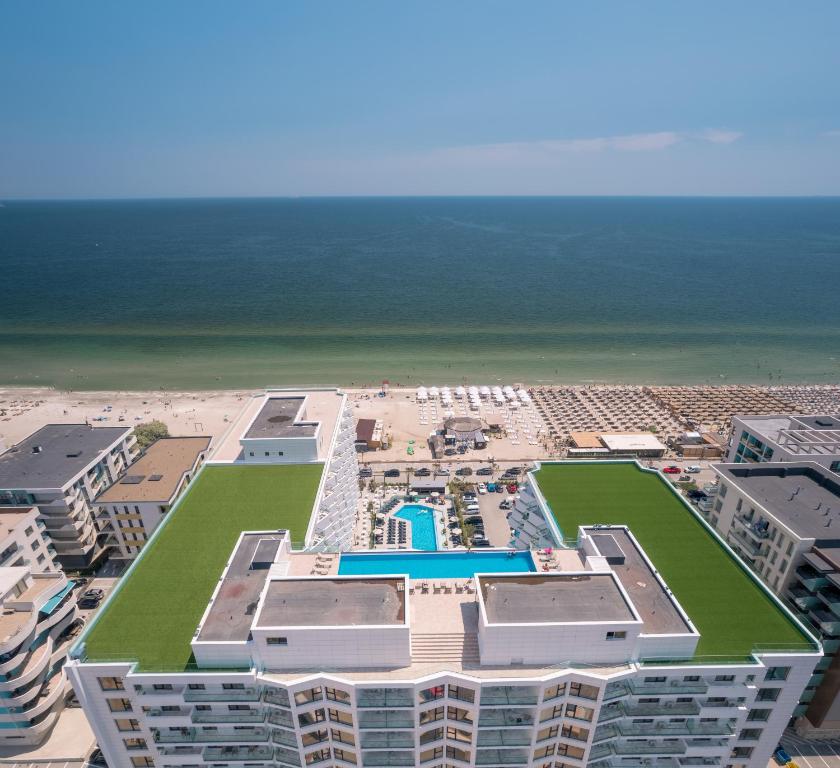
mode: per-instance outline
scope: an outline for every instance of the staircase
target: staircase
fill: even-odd
[[[431,663],[450,662],[462,664],[478,664],[480,660],[477,633],[412,633],[412,663]]]

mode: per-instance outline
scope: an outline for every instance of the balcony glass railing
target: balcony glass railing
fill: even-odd
[[[527,730],[513,729],[503,729],[501,730],[488,730],[480,731],[478,735],[477,742],[477,747],[505,747],[526,746],[531,744],[531,732]]]
[[[671,694],[678,695],[707,693],[708,685],[704,680],[693,681],[669,680],[660,682],[639,682],[631,681],[629,685],[631,691],[633,695],[664,695]]]
[[[669,741],[654,741],[634,741],[616,742],[611,745],[615,754],[620,756],[633,755],[669,755],[684,754],[686,750],[686,746],[685,742],[681,740]]]
[[[202,731],[195,728],[188,728],[164,730],[152,729],[154,741],[158,743],[184,743],[207,742],[237,742],[244,743],[269,741],[269,730],[264,727],[256,727],[251,729],[240,728],[234,731],[224,731],[210,730]]]
[[[699,704],[695,702],[662,702],[656,703],[624,704],[624,713],[629,717],[637,717],[666,715],[671,716],[694,715],[699,714],[700,708]]]
[[[391,689],[365,690],[358,691],[357,702],[358,708],[365,708],[414,707],[414,702],[413,690],[405,689]]]
[[[254,723],[266,721],[266,713],[256,710],[248,712],[241,711],[227,712],[208,712],[204,711],[194,713],[192,717],[192,722],[199,723]]]
[[[274,749],[269,746],[228,746],[224,747],[208,747],[203,750],[203,759],[208,762],[223,761],[242,761],[271,760],[274,754]]]
[[[261,697],[258,688],[246,688],[244,689],[216,690],[215,691],[205,690],[186,690],[183,694],[184,701],[189,702],[226,702],[257,701]]]
[[[534,714],[526,711],[518,710],[513,711],[501,710],[489,710],[480,712],[478,728],[499,727],[521,727],[532,726],[534,723]]]
[[[539,698],[539,691],[536,687],[514,686],[492,686],[481,690],[480,706],[526,706],[536,704]]]
[[[519,749],[504,750],[490,749],[476,749],[475,765],[527,765],[530,756],[528,751]]]
[[[405,732],[397,731],[389,733],[378,733],[374,732],[361,734],[361,749],[410,748],[414,748],[414,734],[411,732]]]
[[[413,728],[414,724],[414,720],[413,713],[393,712],[361,712],[359,715],[359,729],[364,730]]]
[[[386,751],[378,752],[374,751],[372,752],[363,752],[363,766],[414,766],[414,751]]]

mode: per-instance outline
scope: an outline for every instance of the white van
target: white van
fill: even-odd
[[[695,474],[701,472],[701,466],[697,465],[690,465],[684,468],[685,473]]]

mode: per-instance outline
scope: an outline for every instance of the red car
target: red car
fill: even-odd
[[[507,489],[508,493],[513,494],[517,492],[518,488],[518,487],[516,483],[511,483],[507,485]]]
[[[667,474],[680,474],[682,470],[679,467],[671,465],[673,466],[668,466],[663,468],[662,471]]]

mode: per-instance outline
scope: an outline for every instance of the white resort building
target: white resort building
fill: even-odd
[[[0,507],[0,566],[29,567],[32,573],[48,572],[58,570],[53,558],[55,552],[45,531],[46,525],[39,519],[37,507]]]
[[[76,617],[76,601],[73,591],[74,583],[68,581],[62,572],[35,573],[27,566],[0,567],[0,600],[2,607],[0,618],[0,749],[40,744],[48,736],[63,706],[69,687],[63,665],[73,639],[65,632]]]
[[[761,415],[757,416],[735,416],[732,420],[733,429],[731,445],[726,459],[727,463],[747,463],[805,461],[813,462],[836,472],[840,472],[840,415],[826,415],[796,416],[790,415]]]
[[[241,466],[206,466],[167,516],[72,652],[67,670],[109,764],[163,768],[211,766],[372,766],[598,768],[765,767],[821,654],[820,645],[657,475],[633,463],[548,463],[528,476],[552,542],[550,551],[495,550],[439,552],[387,551],[328,554],[299,550],[293,543],[307,530],[305,544],[333,526],[313,526],[324,476],[310,465],[287,465],[271,476],[242,458]],[[280,444],[256,450],[286,452]]]
[[[49,424],[32,434],[0,456],[0,511],[5,507],[35,506],[50,538],[55,561],[64,569],[86,569],[91,567],[105,551],[99,539],[94,520],[94,499],[117,479],[139,453],[130,427],[92,427],[86,424]]]

